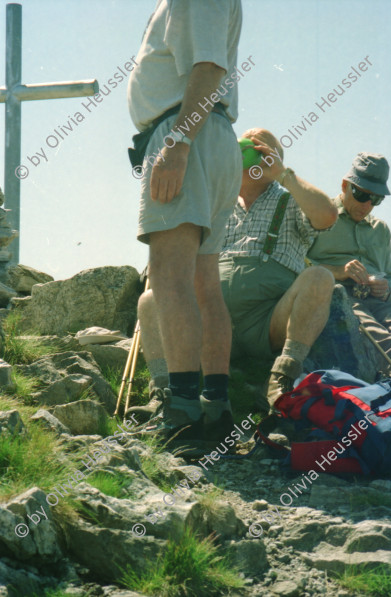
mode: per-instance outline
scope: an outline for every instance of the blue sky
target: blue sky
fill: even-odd
[[[268,128],[279,138],[302,123],[312,110],[319,119],[306,129],[285,151],[285,164],[332,196],[339,194],[341,181],[358,151],[382,152],[391,163],[391,39],[386,25],[391,19],[391,2],[386,0],[257,0],[243,0],[243,25],[239,51],[239,64],[251,55],[256,66],[239,82],[239,117],[233,128],[239,137],[246,128],[257,126]],[[21,262],[63,279],[89,267],[129,264],[142,271],[148,260],[147,247],[137,242],[136,235],[140,182],[132,177],[127,152],[135,129],[128,112],[126,93],[127,83],[125,79],[90,112],[81,105],[89,100],[81,98],[24,102],[22,109],[22,142],[21,163],[29,167],[30,175],[21,182]],[[145,26],[155,4],[154,0],[23,0],[23,49],[22,82],[31,84],[97,78],[101,86],[138,51]],[[317,106],[366,56],[373,65],[323,112]],[[55,148],[49,148],[44,140],[79,111],[86,117]],[[0,86],[5,85],[5,0],[0,0]],[[4,188],[4,105],[0,103],[0,186]],[[391,224],[390,198],[373,212]],[[39,152],[43,146],[48,160],[33,166],[27,158]]]

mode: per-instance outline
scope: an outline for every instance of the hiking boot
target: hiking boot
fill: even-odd
[[[125,414],[125,418],[134,414],[137,421],[143,423],[147,421],[152,417],[156,416],[161,409],[163,405],[164,396],[164,392],[162,388],[157,386],[153,379],[149,383],[149,397],[150,399],[147,405],[139,406],[133,406],[128,409]]]
[[[272,372],[269,380],[267,397],[269,405],[273,412],[275,412],[274,405],[278,398],[284,393],[292,391],[294,384],[294,379],[288,376],[281,373],[276,372]]]
[[[208,445],[211,444],[212,449],[218,442],[223,441],[226,436],[229,435],[233,428],[234,424],[231,407],[229,400],[209,400],[202,395],[201,394],[200,399],[201,407],[204,414],[204,432]]]
[[[295,379],[302,373],[302,363],[291,358],[290,357],[280,356],[274,362],[268,384],[267,397],[271,412],[275,412],[274,404],[281,395],[285,393],[293,390]]]
[[[164,397],[163,404],[161,411],[147,423],[137,430],[136,433],[150,434],[152,433],[167,444],[167,449],[180,448],[184,455],[202,455],[205,453],[203,420],[204,416],[199,400],[188,400],[180,397],[174,396],[168,387],[163,390]]]
[[[268,388],[268,379],[267,379],[258,390],[258,394],[255,400],[255,406],[257,410],[260,414],[265,416],[269,414],[270,409],[268,400],[267,396]]]

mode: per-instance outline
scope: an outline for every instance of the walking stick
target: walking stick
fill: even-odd
[[[114,416],[118,414],[119,409],[121,401],[128,377],[130,371],[129,383],[133,383],[134,376],[140,344],[140,323],[138,318],[136,324],[132,340],[131,348],[130,348],[122,379],[118,397],[117,402],[116,409],[114,413]],[[147,276],[145,283],[144,292],[146,292],[149,288],[149,280]],[[125,413],[129,403],[128,396],[125,407]]]
[[[385,352],[379,344],[373,337],[370,333],[363,325],[364,324],[360,324],[359,327],[360,331],[362,331],[369,339],[382,355],[387,362],[391,365],[391,359]]]
[[[138,329],[135,333],[136,339],[135,344],[135,348],[133,354],[133,358],[130,373],[127,393],[126,398],[124,413],[128,410],[130,398],[136,367],[137,361],[140,345],[140,326],[138,324]],[[138,323],[139,324],[139,320]]]

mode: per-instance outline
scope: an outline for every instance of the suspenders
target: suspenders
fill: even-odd
[[[263,261],[267,261],[272,253],[274,249],[277,242],[278,235],[290,196],[290,192],[284,192],[280,197],[277,204],[272,220],[269,227],[263,249]]]

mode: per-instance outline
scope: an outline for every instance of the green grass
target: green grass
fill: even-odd
[[[44,341],[37,338],[21,338],[20,326],[21,314],[15,312],[11,312],[6,319],[3,320],[2,325],[4,332],[4,339],[1,356],[6,362],[12,365],[19,364],[29,364],[38,359],[42,356],[48,354],[52,354],[57,351],[57,347],[53,345],[47,345]]]
[[[215,546],[210,538],[200,540],[188,529],[179,542],[169,541],[164,551],[155,563],[150,564],[146,571],[138,575],[132,568],[122,571],[121,585],[130,590],[134,590],[146,595],[157,595],[161,597],[216,597],[220,595],[227,595],[230,589],[239,589],[243,587],[244,583],[226,557],[219,555],[219,549]]]
[[[122,380],[123,372],[121,369],[113,367],[104,367],[100,370],[103,376],[109,384],[114,393],[118,396]]]
[[[337,581],[344,587],[352,591],[357,591],[361,595],[366,595],[376,597],[389,597],[391,594],[391,568],[387,566],[379,566],[378,568],[366,571],[365,566],[353,566],[346,569],[344,573],[337,578]]]
[[[34,486],[39,486],[42,490],[46,491],[65,480],[75,467],[72,460],[68,455],[66,462],[60,462],[58,443],[53,433],[46,430],[38,422],[28,424],[28,433],[24,435],[18,435],[2,434],[0,438],[0,498],[7,499],[11,496],[22,492]]]
[[[8,390],[7,393],[11,394],[22,400],[24,404],[33,405],[38,402],[30,395],[35,392],[40,388],[41,384],[40,380],[35,377],[29,377],[16,370],[12,370],[12,379],[14,384],[14,388],[12,390]]]
[[[147,477],[160,489],[166,493],[171,491],[171,484],[168,480],[165,474],[161,469],[161,465],[156,457],[156,454],[152,453],[148,456],[141,457],[142,465],[142,470]]]
[[[98,472],[88,476],[88,483],[106,495],[117,498],[129,498],[128,491],[127,491],[133,480],[129,476],[119,472],[114,473],[104,472]]]

